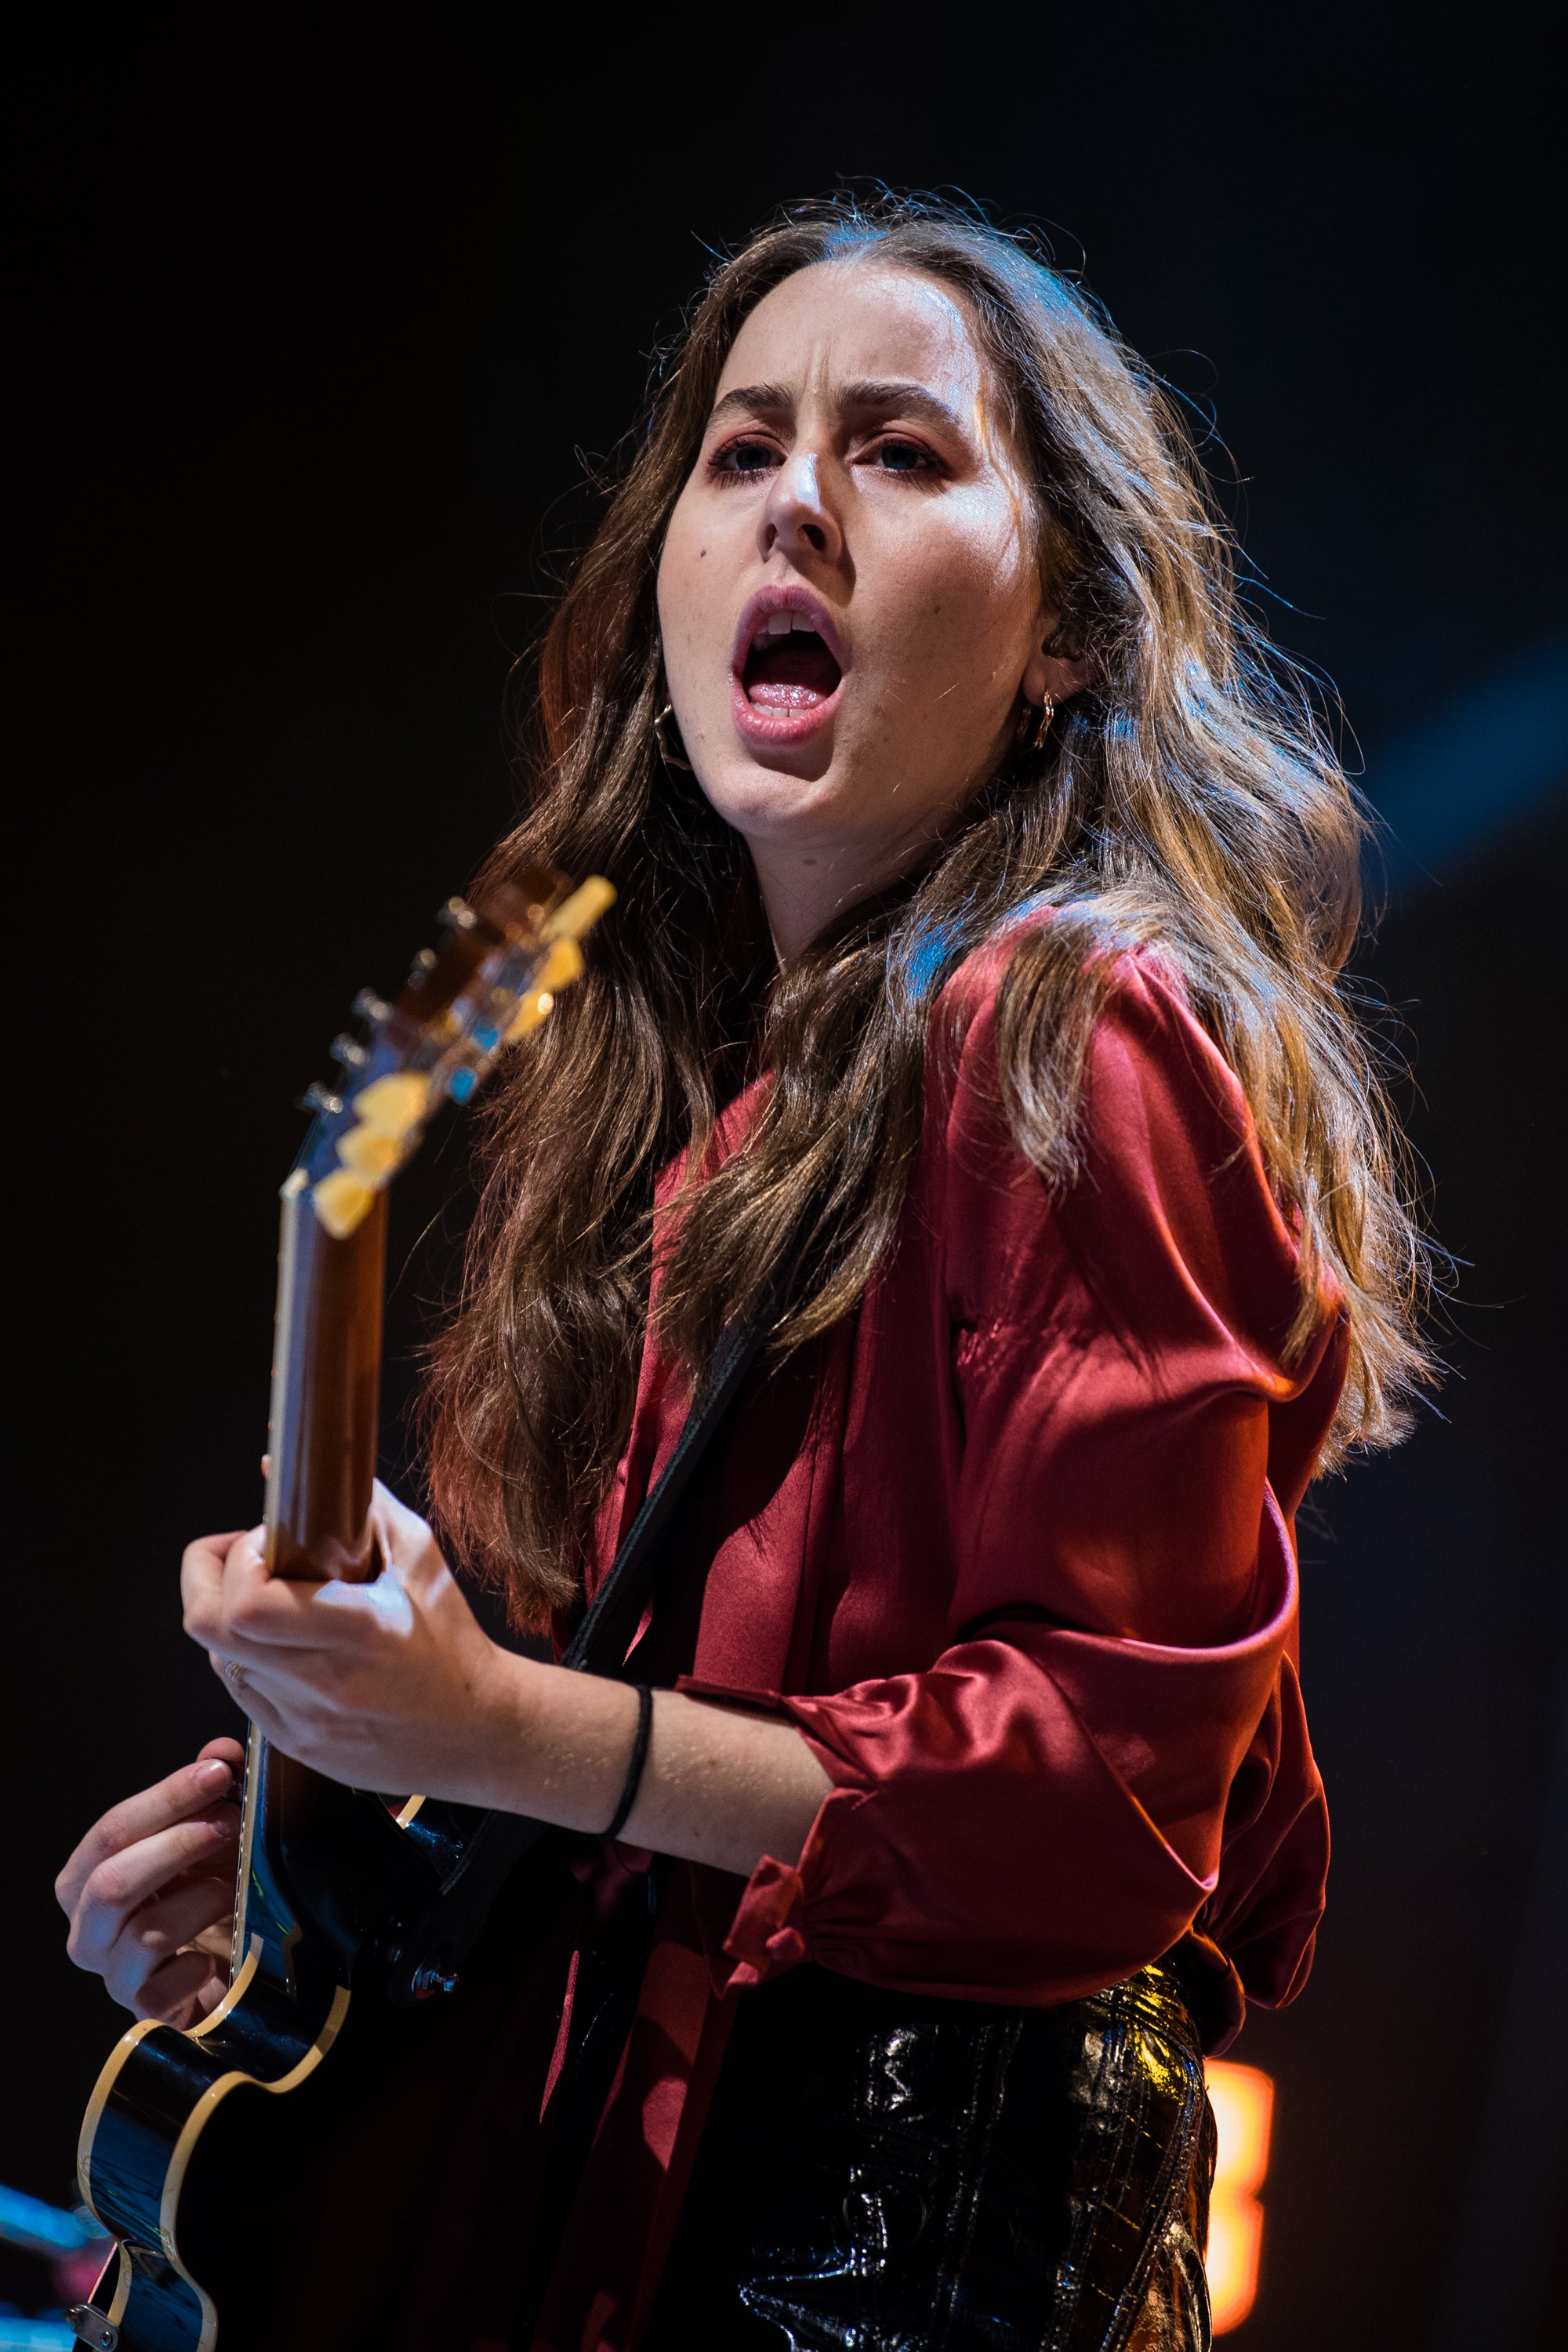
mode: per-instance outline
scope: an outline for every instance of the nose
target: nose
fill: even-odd
[[[778,551],[795,562],[815,559],[835,562],[842,552],[843,540],[840,526],[823,493],[816,453],[809,447],[798,446],[775,473],[759,520],[758,545],[763,559]]]

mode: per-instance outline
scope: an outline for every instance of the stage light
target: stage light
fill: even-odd
[[[1215,2335],[1229,2332],[1247,2319],[1256,2299],[1264,2216],[1258,2196],[1268,2169],[1273,2100],[1272,2077],[1254,2067],[1215,2061],[1206,2069],[1209,2095],[1217,2126],[1217,2158],[1210,2210],[1210,2230],[1206,2263]]]

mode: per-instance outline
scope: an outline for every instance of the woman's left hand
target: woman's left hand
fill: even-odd
[[[263,1529],[197,1539],[184,1553],[182,1570],[184,1626],[265,1736],[283,1752],[339,1782],[368,1789],[489,1802],[498,1733],[517,1725],[519,1661],[485,1636],[425,1524],[377,1482],[370,1515],[384,1569],[371,1583],[302,1582],[266,1575]]]

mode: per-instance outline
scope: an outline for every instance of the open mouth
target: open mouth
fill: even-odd
[[[759,711],[799,714],[815,709],[834,695],[843,677],[840,665],[825,641],[803,613],[777,609],[763,618],[749,646],[741,678],[746,699]]]

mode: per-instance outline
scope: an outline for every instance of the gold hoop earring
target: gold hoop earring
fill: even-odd
[[[1044,748],[1047,736],[1055,715],[1056,706],[1052,697],[1047,691],[1044,696],[1037,720],[1029,745],[1030,750],[1038,751]]]
[[[667,766],[691,772],[691,764],[685,755],[683,747],[679,751],[672,749],[667,728],[668,723],[673,721],[673,705],[668,700],[654,719],[654,733],[660,758]],[[678,727],[674,729],[675,741],[679,744],[680,740]]]

